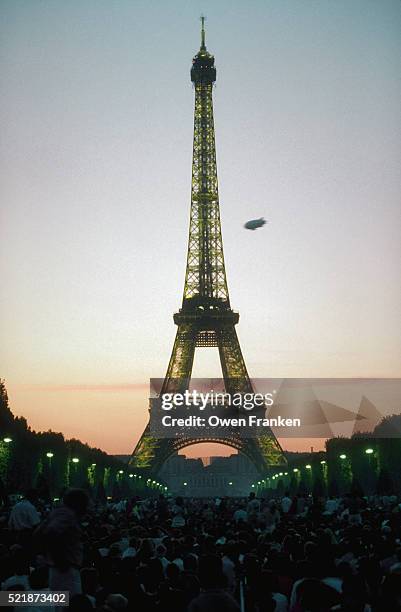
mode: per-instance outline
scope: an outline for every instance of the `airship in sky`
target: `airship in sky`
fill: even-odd
[[[256,229],[261,227],[265,224],[267,223],[265,219],[263,217],[261,218],[247,221],[244,225],[245,228],[251,230],[256,230]]]

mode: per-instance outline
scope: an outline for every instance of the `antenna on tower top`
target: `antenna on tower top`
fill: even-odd
[[[201,22],[201,47],[200,47],[202,51],[205,50],[206,50],[205,39],[205,30],[204,28],[205,16],[203,15],[202,14],[200,18]]]

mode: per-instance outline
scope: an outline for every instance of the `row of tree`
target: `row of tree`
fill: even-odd
[[[303,493],[311,493],[315,495],[337,495],[347,493],[357,493],[361,495],[386,494],[401,494],[401,439],[400,432],[401,418],[398,414],[384,418],[371,435],[357,434],[349,438],[336,437],[326,441],[326,452],[312,453],[288,453],[288,468],[281,468],[253,485],[260,491],[270,489],[278,495],[286,489],[292,494]]]
[[[73,486],[84,487],[100,498],[126,496],[136,494],[158,494],[164,486],[149,475],[145,476],[134,474],[125,463],[99,449],[91,447],[76,439],[66,440],[61,433],[32,431],[25,418],[14,416],[10,410],[7,392],[4,381],[0,380],[0,493],[4,496],[5,494],[22,493],[32,487],[38,488],[42,498],[59,497],[66,488]]]

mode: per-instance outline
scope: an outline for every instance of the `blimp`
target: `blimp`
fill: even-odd
[[[262,218],[247,221],[244,225],[245,228],[251,230],[256,230],[256,229],[261,227],[268,222],[262,217]]]

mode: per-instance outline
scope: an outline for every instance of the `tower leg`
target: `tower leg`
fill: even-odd
[[[166,375],[161,392],[162,393],[178,393],[183,392],[188,388],[191,376],[195,350],[197,333],[193,326],[186,324],[181,324],[178,328]]]
[[[219,353],[223,376],[226,386],[226,391],[231,394],[238,392],[252,392],[252,387],[240,346],[234,324],[223,328],[217,332],[217,338]]]

